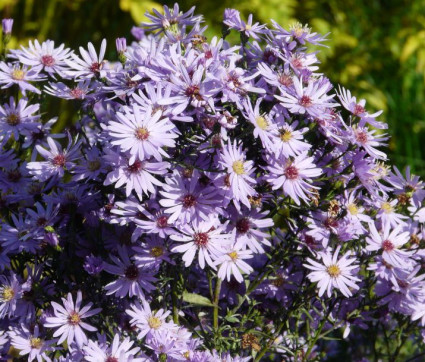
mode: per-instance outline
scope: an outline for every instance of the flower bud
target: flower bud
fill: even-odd
[[[2,29],[3,35],[11,35],[12,31],[13,21],[15,20],[11,19],[2,19]]]

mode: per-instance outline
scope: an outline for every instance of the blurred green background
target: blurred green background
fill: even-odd
[[[389,123],[389,132],[392,136],[389,146],[391,161],[401,168],[410,163],[415,173],[425,176],[425,59],[425,0],[274,0],[190,1],[184,0],[179,2],[181,9],[186,10],[195,5],[197,14],[203,14],[209,27],[207,34],[209,38],[220,34],[223,10],[228,7],[238,8],[246,18],[250,13],[254,13],[254,20],[267,23],[272,17],[285,28],[296,21],[309,24],[313,30],[322,33],[330,32],[327,48],[320,48],[319,58],[322,63],[321,69],[332,81],[350,89],[358,99],[366,98],[368,111],[384,110],[384,114],[378,118]],[[0,0],[0,11],[3,17],[15,18],[11,47],[27,43],[29,39],[36,38],[40,40],[53,39],[59,44],[63,42],[74,49],[91,41],[98,45],[104,36],[108,41],[108,59],[115,59],[115,37],[124,36],[131,40],[130,30],[132,26],[145,20],[144,13],[154,7],[160,10],[162,4],[173,5],[174,1],[159,2],[140,0]]]

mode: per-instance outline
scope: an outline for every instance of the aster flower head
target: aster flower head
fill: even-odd
[[[158,111],[153,114],[149,107],[143,114],[137,105],[133,105],[132,113],[129,109],[125,114],[121,113],[117,113],[117,122],[114,121],[110,122],[108,128],[109,134],[113,139],[111,143],[114,145],[118,145],[123,152],[129,151],[131,155],[129,161],[132,165],[137,158],[142,161],[148,159],[152,156],[158,161],[162,161],[162,157],[168,157],[168,154],[164,151],[163,147],[174,147],[175,143],[174,138],[178,137],[174,130],[174,125],[166,118],[162,118],[162,112]]]
[[[248,275],[252,273],[253,269],[245,260],[253,258],[253,254],[249,249],[243,250],[240,245],[234,245],[225,247],[221,255],[216,259],[215,264],[219,267],[217,276],[222,280],[226,280],[230,282],[232,274],[238,283],[242,283],[244,279],[242,273]]]
[[[256,192],[253,187],[256,183],[253,177],[254,171],[254,165],[253,161],[247,160],[245,154],[242,149],[242,145],[237,145],[236,140],[232,143],[230,142],[222,149],[220,163],[227,173],[229,178],[228,182],[231,188],[233,199],[239,207],[240,202],[249,208],[251,207],[248,196],[254,196]]]
[[[86,98],[92,90],[91,87],[92,83],[90,79],[86,79],[84,80],[78,81],[74,87],[70,87],[65,84],[61,82],[55,83],[49,81],[49,85],[46,85],[44,91],[48,94],[52,95],[59,98],[70,100],[82,100]]]
[[[106,39],[103,39],[102,41],[100,50],[98,55],[92,43],[88,42],[88,51],[81,47],[79,48],[82,59],[75,54],[71,54],[71,59],[65,59],[65,62],[71,70],[67,70],[67,74],[71,77],[78,79],[89,79],[95,77],[100,77],[104,75],[103,67],[104,65],[104,57],[106,49]]]
[[[121,342],[120,338],[120,334],[116,333],[110,346],[104,345],[98,341],[89,340],[87,345],[83,348],[85,356],[85,360],[89,362],[122,362],[131,361],[136,362],[139,360],[134,357],[140,349],[139,347],[133,347],[134,341],[131,341],[129,337],[124,338]]]
[[[26,96],[26,91],[32,92],[37,94],[41,94],[41,91],[29,82],[45,80],[39,73],[39,69],[35,68],[29,68],[26,66],[22,66],[15,64],[9,64],[4,62],[0,62],[0,83],[2,89],[8,88],[16,84],[18,85],[23,95]]]
[[[277,159],[271,159],[269,164],[266,168],[270,173],[264,177],[272,186],[273,189],[283,188],[284,194],[289,196],[294,200],[297,205],[300,205],[300,199],[301,199],[308,203],[308,195],[313,194],[312,190],[317,188],[306,181],[311,181],[312,178],[317,177],[322,173],[322,170],[315,165],[312,157],[308,157],[307,153],[303,153],[291,159],[282,157]]]
[[[186,267],[190,266],[197,252],[198,254],[198,261],[201,268],[205,269],[205,261],[211,268],[215,269],[214,259],[221,254],[221,250],[225,247],[233,243],[232,235],[224,232],[224,226],[219,224],[218,220],[213,219],[209,221],[194,222],[190,225],[186,224],[178,234],[171,235],[170,238],[175,241],[183,242],[183,244],[173,247],[172,252],[176,252],[183,253],[183,259]]]
[[[170,311],[164,311],[163,309],[159,309],[157,312],[153,312],[149,304],[146,300],[142,298],[141,303],[137,301],[135,304],[131,306],[131,309],[127,309],[126,313],[131,317],[130,324],[135,325],[138,331],[138,338],[151,337],[162,331],[167,330],[173,328],[173,324],[166,321],[166,318],[170,315]]]
[[[125,192],[127,197],[131,195],[132,191],[134,190],[141,200],[143,194],[149,195],[156,192],[155,186],[161,186],[164,184],[154,176],[157,175],[164,175],[168,173],[169,162],[151,162],[151,160],[141,160],[136,157],[131,164],[130,159],[134,156],[120,154],[110,150],[105,153],[104,158],[106,165],[112,166],[112,170],[107,174],[104,183],[106,185],[115,184],[115,188],[125,188]]]
[[[81,141],[73,142],[69,134],[68,141],[68,145],[66,149],[62,149],[61,145],[50,137],[47,138],[47,142],[50,149],[49,151],[39,145],[35,146],[40,155],[46,159],[46,161],[37,162],[37,161],[27,163],[27,168],[32,175],[37,179],[41,181],[44,181],[53,176],[62,177],[66,170],[72,170],[75,165],[73,161],[79,158],[80,151],[79,149]]]
[[[21,46],[21,50],[12,50],[12,56],[17,59],[23,64],[47,73],[53,77],[55,73],[66,78],[65,72],[66,66],[65,60],[69,58],[72,52],[69,48],[65,48],[64,44],[62,44],[56,48],[53,40],[47,40],[40,44],[36,39],[33,44],[30,40],[28,48]]]
[[[15,274],[13,274],[8,278],[4,275],[0,275],[0,318],[2,319],[6,317],[14,317],[17,306],[17,303],[23,294],[24,290],[21,284],[18,280]]]
[[[272,151],[276,156],[276,157],[283,156],[287,158],[294,157],[307,152],[311,148],[311,144],[304,141],[303,135],[308,131],[307,127],[302,128],[297,130],[299,122],[296,121],[289,125],[285,122],[280,122],[276,126],[274,132],[275,137],[273,138],[274,144]]]
[[[374,223],[369,223],[370,234],[366,239],[367,245],[365,250],[372,251],[382,251],[382,257],[384,261],[393,266],[401,268],[410,263],[409,257],[412,253],[408,251],[400,248],[409,241],[410,235],[407,231],[402,231],[402,226],[398,226],[392,229],[391,225],[388,223],[384,223],[382,233],[379,233]]]
[[[339,290],[347,298],[353,295],[353,291],[360,289],[356,282],[360,282],[360,279],[353,275],[354,271],[359,266],[355,263],[357,258],[350,258],[352,252],[348,251],[342,257],[338,259],[338,257],[341,246],[338,246],[332,255],[329,250],[319,254],[322,263],[320,263],[310,258],[306,258],[309,264],[302,264],[308,269],[313,270],[307,275],[311,282],[318,282],[319,294],[320,298],[327,290],[327,296],[330,297],[334,288]]]
[[[81,308],[82,298],[82,292],[78,290],[75,304],[71,293],[68,293],[67,298],[62,298],[62,305],[55,302],[51,302],[54,312],[53,316],[45,318],[44,326],[48,328],[55,328],[56,330],[53,335],[55,337],[60,337],[56,344],[60,344],[66,340],[69,346],[75,340],[80,349],[88,341],[84,330],[92,332],[96,331],[97,329],[83,321],[83,319],[90,317],[99,313],[102,309],[98,308],[90,310],[93,304],[91,302],[82,307]]]
[[[262,100],[260,97],[256,102],[254,109],[249,99],[244,102],[245,117],[254,125],[253,135],[260,138],[264,148],[271,152],[274,148],[275,139],[273,136],[274,131],[276,130],[276,126],[267,114],[260,114],[260,111],[259,111]]]
[[[168,223],[189,223],[195,221],[209,220],[211,214],[219,213],[219,202],[216,197],[218,191],[212,186],[203,187],[199,182],[198,172],[195,170],[189,180],[185,179],[176,169],[171,176],[166,178],[166,183],[163,187],[163,191],[159,192],[161,196],[159,203],[164,209],[164,213],[169,215]]]
[[[368,113],[365,108],[366,101],[362,98],[358,103],[356,97],[352,96],[350,91],[342,87],[339,87],[338,97],[340,100],[342,105],[355,116],[363,118],[374,118],[379,116],[383,112],[382,110],[371,114]],[[381,126],[380,128],[385,128]]]
[[[110,258],[114,264],[104,262],[104,270],[109,273],[118,276],[118,279],[110,283],[105,286],[106,294],[109,295],[114,294],[116,297],[123,298],[128,295],[131,297],[136,296],[139,298],[145,298],[145,292],[150,292],[156,288],[151,284],[157,280],[152,274],[152,269],[136,265],[131,259],[127,248],[123,247],[118,247],[118,256],[110,255]]]
[[[51,346],[57,341],[55,340],[45,340],[40,332],[40,329],[38,325],[34,325],[33,331],[30,331],[24,324],[19,328],[14,328],[9,331],[9,335],[11,339],[11,345],[19,351],[19,355],[23,356],[28,355],[28,361],[38,360],[38,362],[46,361],[50,361],[52,360],[48,357],[49,353],[54,351],[54,347]]]
[[[151,20],[151,23],[145,22],[141,25],[147,30],[151,31],[166,32],[177,33],[179,28],[185,26],[193,26],[198,23],[202,22],[202,16],[194,16],[193,14],[196,7],[193,7],[184,13],[180,11],[179,6],[176,2],[173,7],[174,8],[170,8],[164,4],[164,14],[162,14],[157,10],[153,8],[154,16],[148,12],[145,13],[145,16]]]
[[[327,95],[327,93],[330,89],[331,86],[328,80],[324,79],[314,80],[308,80],[307,88],[303,86],[303,78],[294,76],[293,79],[293,83],[294,91],[290,91],[282,87],[279,88],[281,92],[282,96],[275,96],[275,98],[279,100],[281,104],[289,110],[289,112],[297,114],[307,114],[313,117],[323,117],[325,108],[336,107],[336,103],[330,102],[335,95]]]
[[[40,107],[39,104],[29,104],[28,99],[22,98],[16,103],[14,98],[10,97],[9,103],[3,104],[0,108],[0,137],[2,137],[4,141],[8,140],[12,135],[16,141],[18,140],[20,135],[26,132],[36,130],[38,126],[37,120],[41,117],[37,113]]]
[[[248,22],[241,20],[240,14],[237,10],[233,9],[225,9],[223,23],[229,27],[229,28],[234,29],[239,31],[245,35],[247,39],[251,37],[256,40],[260,40],[260,34],[262,35],[267,34],[268,31],[265,25],[262,25],[257,22],[253,24],[253,16],[251,13],[248,17]]]

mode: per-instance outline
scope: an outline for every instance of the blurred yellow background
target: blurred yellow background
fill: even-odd
[[[319,58],[322,63],[321,69],[332,81],[352,90],[355,96],[366,99],[368,111],[385,110],[380,119],[389,123],[389,132],[392,137],[389,147],[389,153],[393,162],[400,167],[410,164],[416,173],[425,176],[425,47],[425,0],[302,0],[276,0],[190,1],[185,0],[178,3],[184,11],[195,5],[197,14],[204,14],[208,25],[207,36],[220,35],[223,10],[229,7],[237,8],[246,18],[250,13],[254,13],[254,20],[267,23],[271,17],[285,28],[297,21],[311,26],[314,32],[329,33],[328,48],[320,48]],[[0,0],[0,11],[3,17],[15,18],[11,47],[15,47],[19,44],[27,44],[29,39],[37,38],[41,40],[52,39],[58,44],[63,42],[74,49],[91,41],[98,45],[103,37],[108,40],[108,57],[115,60],[115,38],[120,37],[131,39],[130,28],[144,20],[144,12],[153,8],[161,9],[162,3],[172,7],[174,1],[160,2],[140,0]],[[64,112],[61,118],[67,118]]]

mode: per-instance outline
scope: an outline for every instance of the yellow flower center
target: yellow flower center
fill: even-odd
[[[357,204],[351,203],[353,204],[349,204],[347,208],[350,213],[350,214],[355,215],[359,214],[358,213],[358,209],[356,205]]]
[[[237,260],[238,259],[238,255],[236,251],[233,251],[229,253],[228,254],[232,260],[233,261]]]
[[[393,212],[393,208],[391,204],[389,202],[385,202],[381,204],[381,209],[387,214],[391,213]]]
[[[272,281],[272,285],[277,286],[275,287],[279,287],[283,285],[285,281],[283,277],[279,275],[280,276],[276,276],[278,277]]]
[[[38,349],[42,348],[43,342],[40,338],[31,338],[30,340],[30,344],[31,348]]]
[[[19,80],[17,81],[23,80],[25,76],[25,72],[23,70],[19,69],[14,69],[11,75],[14,80]]]
[[[163,255],[163,248],[159,247],[152,247],[150,251],[150,254],[153,256],[157,258]]]
[[[12,287],[8,286],[7,286],[3,288],[2,296],[3,300],[7,302],[12,300],[15,295],[15,292]]]
[[[94,161],[89,161],[88,164],[88,169],[91,171],[95,171],[99,170],[101,166],[101,162],[98,160],[92,160]]]
[[[19,124],[20,123],[20,119],[19,115],[11,113],[7,118],[6,121],[10,126],[15,126]]]
[[[237,175],[241,175],[245,173],[244,166],[244,165],[243,161],[235,161],[232,166],[233,170]]]
[[[69,324],[74,325],[76,325],[80,323],[81,319],[78,313],[74,312],[73,312],[68,316],[68,320]]]
[[[327,269],[327,273],[333,278],[334,278],[338,277],[341,273],[341,271],[338,265],[334,264],[332,265],[330,265]]]
[[[284,142],[288,142],[292,139],[292,135],[291,131],[287,130],[281,130],[280,133],[280,139]]]
[[[260,116],[256,118],[256,122],[259,128],[263,130],[267,129],[268,125],[269,125],[267,120],[262,116]]]
[[[183,357],[187,359],[188,361],[190,358],[190,353],[191,352],[187,351],[183,353]]]
[[[143,141],[148,139],[149,135],[149,131],[145,128],[144,127],[140,127],[135,130],[135,137],[139,140]]]
[[[156,330],[157,329],[161,327],[162,323],[162,321],[158,318],[154,316],[150,316],[152,317],[149,317],[148,322],[149,327]]]

